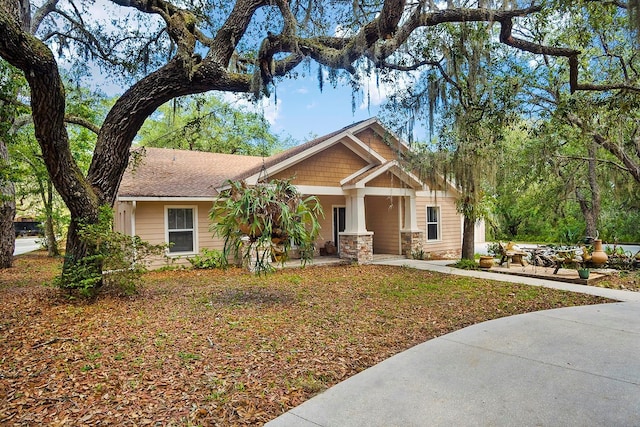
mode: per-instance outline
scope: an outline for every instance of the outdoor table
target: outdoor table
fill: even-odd
[[[571,263],[576,264],[580,262],[581,260],[576,259],[576,253],[578,250],[578,248],[568,249],[558,250],[555,257],[555,261],[556,265],[553,274],[557,274],[560,268],[566,263]]]

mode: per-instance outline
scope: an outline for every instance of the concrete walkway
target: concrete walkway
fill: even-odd
[[[640,293],[615,290],[479,271],[452,270],[441,262],[414,261],[405,259],[382,261],[378,263],[409,266],[448,273],[555,288],[603,296],[625,302],[550,310],[502,318],[474,325],[416,346],[354,376],[322,393],[267,424],[271,427],[294,426],[594,426],[640,426]]]

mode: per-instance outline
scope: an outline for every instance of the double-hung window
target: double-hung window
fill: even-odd
[[[180,253],[194,253],[196,249],[196,218],[197,212],[195,207],[166,207],[166,237],[169,244],[169,253],[173,254]]]
[[[440,240],[440,211],[439,207],[429,206],[426,212],[427,219],[426,223],[427,233],[427,241],[431,241]]]

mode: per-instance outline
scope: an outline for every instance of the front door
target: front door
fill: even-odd
[[[339,233],[345,231],[346,227],[346,207],[333,207],[333,241],[339,251],[340,246],[339,243]]]

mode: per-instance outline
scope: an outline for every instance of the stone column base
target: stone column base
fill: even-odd
[[[422,258],[423,260],[428,255],[424,250],[423,246],[424,232],[420,231],[401,231],[401,253],[408,258],[414,258],[414,255]]]
[[[367,232],[363,233],[339,233],[339,250],[340,258],[350,260],[362,264],[373,262],[373,232]]]

